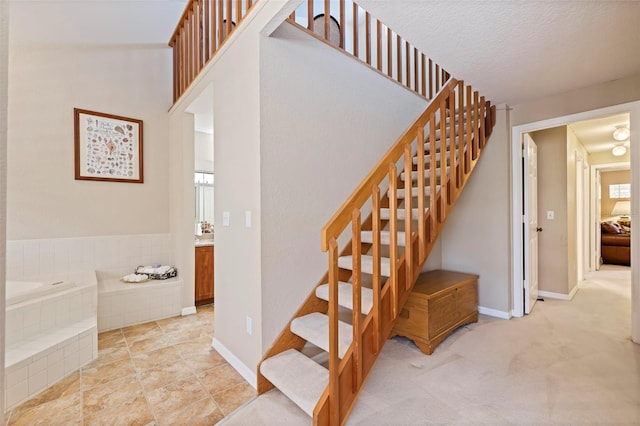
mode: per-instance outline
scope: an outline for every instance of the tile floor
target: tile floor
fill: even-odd
[[[161,320],[101,333],[98,337],[99,355],[98,359],[30,400],[5,413],[8,425],[213,425],[255,396],[255,391],[211,346],[214,324],[212,304],[197,308],[197,314]]]

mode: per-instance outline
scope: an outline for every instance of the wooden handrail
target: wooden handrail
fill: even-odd
[[[349,223],[351,219],[350,215],[353,208],[360,208],[370,198],[370,188],[375,184],[379,184],[388,174],[388,166],[391,162],[394,164],[403,152],[404,145],[412,141],[415,137],[417,129],[426,125],[430,115],[435,114],[439,107],[440,102],[448,97],[450,92],[457,84],[457,80],[451,78],[441,90],[439,91],[434,99],[425,110],[403,134],[387,152],[368,175],[360,184],[347,200],[343,204],[323,228],[321,232],[321,248],[323,252],[327,252],[329,239],[333,236],[337,237],[345,228]]]
[[[173,50],[173,91],[174,103],[178,100],[214,56],[223,44],[243,20],[257,0],[189,0],[173,33],[168,44]]]

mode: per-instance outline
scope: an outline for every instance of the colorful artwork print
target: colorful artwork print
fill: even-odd
[[[142,183],[142,121],[129,118],[75,109],[76,179],[87,180],[104,180]]]

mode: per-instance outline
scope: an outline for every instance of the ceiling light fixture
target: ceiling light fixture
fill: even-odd
[[[617,126],[613,133],[613,138],[618,141],[622,141],[628,139],[630,135],[630,129],[624,126]]]
[[[625,154],[627,150],[627,148],[623,145],[617,145],[612,148],[611,153],[615,156],[621,156]]]

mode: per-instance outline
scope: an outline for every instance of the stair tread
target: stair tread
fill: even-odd
[[[430,155],[428,151],[425,151],[424,157],[425,163],[425,165],[429,165],[431,160],[431,153]],[[441,152],[437,151],[435,154],[435,158],[436,162],[439,162],[441,158]],[[414,165],[418,165],[418,160],[417,155],[414,155],[412,161]],[[457,157],[460,151],[456,150],[456,155]],[[449,152],[448,150],[447,153]]]
[[[353,287],[351,283],[339,282],[338,285],[338,304],[343,307],[353,310]],[[367,315],[370,311],[373,304],[373,293],[371,289],[365,287],[361,287],[361,313]],[[321,299],[328,301],[329,299],[329,284],[322,284],[316,288],[316,296]]]
[[[361,270],[363,273],[372,274],[373,272],[373,256],[369,255],[361,255]],[[348,256],[343,256],[339,257],[338,262],[339,268],[353,270],[353,259],[351,255]],[[381,276],[390,277],[390,259],[385,257],[381,257],[380,268],[381,272]]]
[[[290,329],[295,334],[328,352],[329,350],[329,316],[318,312],[313,313],[300,317],[295,318],[291,323]],[[343,358],[352,341],[352,326],[342,321],[338,321],[338,354],[339,358]]]
[[[418,171],[412,171],[411,174],[412,180],[417,180],[418,176]],[[426,169],[424,174],[425,178],[425,179],[429,179],[430,175],[430,170]],[[439,167],[437,168],[436,169],[436,176],[441,176],[442,169]],[[401,180],[405,181],[405,172],[401,172]],[[447,169],[447,174],[450,170],[449,166],[445,169]]]
[[[262,362],[260,372],[277,388],[311,417],[313,417],[313,411],[329,382],[329,374],[328,370],[294,349],[289,349]]]
[[[398,199],[402,199],[406,198],[406,192],[407,192],[405,188],[399,188],[401,189],[397,189],[397,197]],[[431,196],[431,187],[429,186],[425,186],[424,189],[424,193],[427,197]],[[412,197],[417,197],[418,195],[418,188],[416,187],[412,187],[411,189],[411,193]],[[436,191],[440,190],[440,185],[436,185]]]
[[[361,231],[361,242],[373,244],[373,231]],[[390,232],[382,230],[380,234],[381,245],[390,245]],[[406,244],[405,232],[401,231],[397,233],[397,242],[398,246],[405,246]]]
[[[384,220],[389,220],[390,218],[390,209],[388,208],[381,208],[380,211],[380,218]],[[405,218],[405,209],[403,208],[398,208],[397,212],[398,220],[404,220]],[[412,219],[416,220],[419,214],[419,209],[417,208],[413,208],[412,211]],[[429,210],[427,209],[426,208],[425,213]]]

